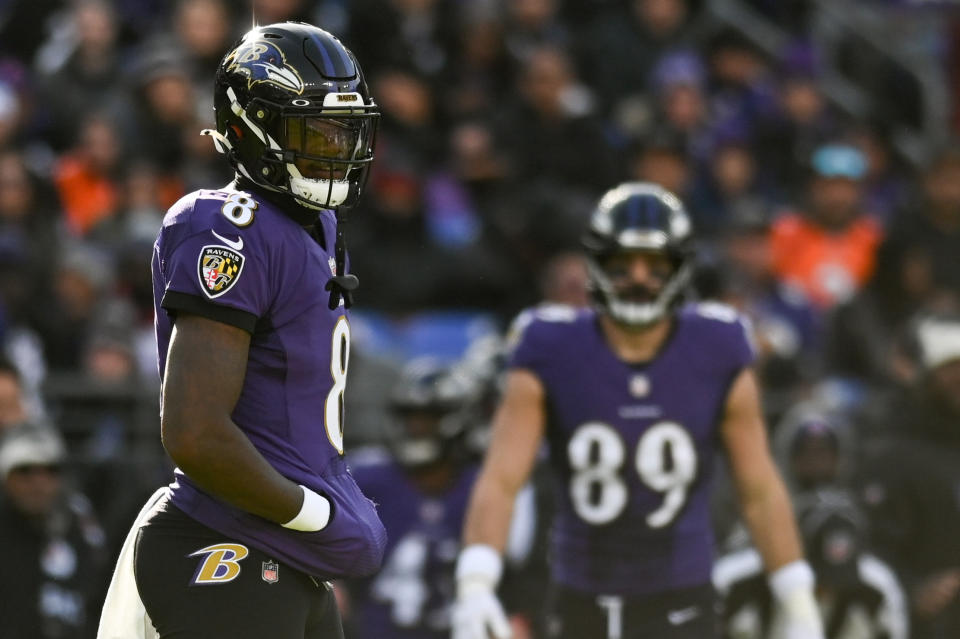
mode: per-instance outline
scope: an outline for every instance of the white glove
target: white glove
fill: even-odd
[[[769,584],[773,593],[779,604],[782,615],[782,639],[824,639],[825,637],[819,610],[813,593],[814,575],[808,564],[802,560],[797,560],[780,568],[770,575]]]
[[[457,597],[452,614],[452,639],[510,639],[512,632],[505,613],[495,593],[496,586],[502,573],[502,560],[495,549],[487,545],[475,544],[463,549],[458,559],[456,571],[457,589]]]

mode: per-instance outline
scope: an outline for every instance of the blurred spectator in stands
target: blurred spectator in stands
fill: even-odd
[[[503,20],[496,6],[482,2],[464,4],[460,10],[459,23],[451,61],[443,80],[437,87],[444,111],[448,118],[454,120],[477,117],[485,117],[501,106],[514,85],[514,67],[505,47]]]
[[[705,42],[711,74],[710,105],[711,118],[710,127],[724,132],[734,128],[750,133],[757,124],[773,116],[778,111],[776,88],[767,58],[756,43],[741,32],[727,28],[715,33]]]
[[[588,307],[590,302],[587,290],[588,275],[585,261],[580,253],[569,252],[559,254],[548,261],[540,277],[541,302],[548,304],[560,304],[580,308]]]
[[[444,131],[438,127],[435,98],[432,87],[424,78],[408,67],[394,65],[381,71],[374,76],[372,82],[373,92],[381,109],[381,116],[377,140],[378,153],[382,150],[386,153],[397,155],[402,154],[408,155],[411,161],[416,163],[412,168],[419,172],[421,177],[435,165],[444,155]]]
[[[885,428],[890,437],[872,447],[868,477],[863,494],[872,519],[877,545],[893,563],[908,593],[913,616],[913,639],[943,639],[960,636],[960,514],[957,496],[960,489],[960,322],[954,317],[931,317],[918,322],[916,334],[923,373],[912,388],[895,396],[883,409],[880,423],[873,426],[872,442],[877,440],[877,431]]]
[[[593,113],[593,100],[589,91],[574,74],[568,58],[560,48],[544,47],[532,52],[523,68],[519,82],[520,103],[514,106],[503,125],[501,142],[510,153],[516,178],[521,181],[549,180],[559,187],[580,187],[592,190],[604,188],[613,179],[612,154],[605,142],[602,126]]]
[[[452,37],[458,3],[444,2],[437,0],[357,0],[349,3],[350,15],[349,19],[350,33],[345,39],[358,59],[363,60],[365,67],[374,71],[397,65],[406,67],[423,78],[432,81],[438,79],[450,63],[450,53],[453,49]]]
[[[28,415],[20,374],[12,362],[0,356],[0,442],[9,430],[27,421]]]
[[[806,557],[816,575],[816,595],[824,620],[825,636],[831,639],[908,639],[908,613],[903,590],[892,568],[868,549],[868,527],[862,513],[848,492],[833,490],[819,490],[796,498],[794,502]],[[751,548],[720,557],[714,567],[714,582],[724,602],[723,636],[733,639],[755,639],[784,636],[758,552]]]
[[[681,51],[664,55],[653,69],[650,81],[656,100],[656,113],[657,119],[652,128],[656,132],[663,128],[682,139],[689,162],[704,160],[709,147],[709,134],[710,115],[707,102],[705,69],[699,56],[691,51]]]
[[[775,74],[781,80],[777,93],[780,103],[779,113],[757,124],[756,146],[759,164],[775,183],[785,190],[787,199],[801,200],[808,175],[810,157],[819,146],[836,138],[841,133],[837,117],[818,85],[821,64],[814,48],[806,43],[801,42],[786,47]]]
[[[694,172],[690,164],[690,158],[686,151],[684,138],[672,131],[664,129],[655,129],[635,142],[629,153],[627,166],[628,178],[632,180],[651,182],[660,185],[675,194],[687,203],[691,202],[691,189],[694,183]]]
[[[732,305],[751,320],[758,357],[757,367],[765,389],[765,409],[771,423],[775,423],[779,415],[796,401],[815,374],[820,335],[820,326],[816,312],[801,291],[784,285],[774,275],[768,210],[760,206],[744,205],[732,210],[719,241],[719,255],[715,264],[701,275],[701,294]]]
[[[773,208],[775,198],[771,188],[761,176],[747,134],[737,127],[721,133],[715,132],[712,148],[704,173],[698,181],[695,191],[690,198],[689,205],[698,237],[711,238],[723,232],[735,217],[752,214],[740,211],[755,211],[761,215]]]
[[[9,312],[13,312],[16,318],[20,317],[19,307],[21,303],[28,303],[28,295],[46,282],[51,273],[51,257],[56,253],[59,213],[55,190],[45,181],[39,179],[28,170],[22,153],[14,151],[0,152],[0,243],[5,250],[22,254],[31,273],[30,287],[26,286],[27,282],[20,282],[20,290],[15,292],[4,286],[0,293]]]
[[[803,213],[789,213],[776,220],[772,228],[773,270],[784,285],[799,288],[820,310],[826,310],[851,298],[867,282],[873,271],[877,247],[882,237],[882,230],[877,222],[861,208],[861,181],[867,173],[866,159],[860,151],[848,145],[832,144],[819,147],[810,158],[811,176],[808,181],[807,210]]]
[[[916,370],[911,357],[910,320],[918,312],[943,310],[959,300],[949,289],[938,286],[934,278],[933,257],[926,246],[919,243],[908,244],[907,239],[891,235],[878,251],[876,270],[867,285],[851,300],[838,306],[830,318],[824,345],[825,372],[846,386],[847,391],[859,396],[871,390],[886,390],[911,382]]]
[[[111,3],[104,0],[82,0],[73,4],[70,19],[72,49],[64,50],[64,56],[41,77],[40,87],[43,109],[48,111],[50,140],[57,151],[67,149],[75,134],[79,117],[108,107],[120,87],[122,57],[118,48],[118,30],[117,17]]]
[[[233,39],[232,16],[225,0],[178,0],[174,15],[174,33],[187,60],[192,81],[197,89],[194,94],[199,99],[205,99],[210,92],[206,90],[220,60]]]
[[[131,243],[152,241],[161,225],[166,206],[161,188],[160,176],[152,164],[144,160],[134,160],[125,168],[121,192],[122,204],[117,214],[100,222],[90,232],[89,239],[113,252],[118,252]]]
[[[506,9],[505,24],[505,45],[516,66],[523,67],[539,49],[546,47],[565,49],[569,43],[568,26],[560,20],[559,11],[561,3],[557,0],[516,0],[505,4]]]
[[[933,159],[922,177],[923,198],[903,209],[894,221],[889,234],[890,240],[895,246],[916,247],[930,258],[933,280],[936,286],[948,289],[960,297],[960,150],[948,146]]]
[[[692,43],[691,35],[693,16],[687,0],[629,0],[628,2],[616,3],[605,10],[598,19],[585,27],[577,36],[578,67],[583,77],[600,96],[602,104],[614,113],[624,108],[625,104],[632,101],[643,101],[643,94],[649,87],[648,78],[658,59],[666,52]]]
[[[0,80],[0,148],[9,148],[17,146],[22,142],[23,131],[26,118],[24,111],[22,98],[14,85],[8,81]]]
[[[113,290],[114,274],[112,261],[109,256],[81,243],[63,249],[60,255],[52,257],[57,263],[51,291],[44,307],[34,318],[33,323],[43,342],[46,360],[51,369],[76,371],[80,369],[85,341],[99,307]]]
[[[117,180],[121,168],[122,146],[113,120],[104,114],[96,113],[84,118],[77,133],[77,141],[72,151],[61,156],[55,169],[54,178],[65,212],[68,229],[75,234],[84,235],[97,223],[115,214],[119,204],[120,195]]]
[[[359,266],[356,272],[362,283],[362,290],[357,290],[356,299],[366,309],[398,314],[409,313],[439,304],[438,294],[449,271],[448,256],[442,247],[431,241],[425,215],[423,171],[415,158],[403,153],[403,149],[381,148],[378,144],[378,162],[372,170],[366,196],[352,216],[349,236],[351,260]]]
[[[858,127],[848,136],[850,140],[867,158],[867,172],[863,182],[863,196],[864,208],[870,213],[887,229],[892,222],[895,214],[904,208],[908,201],[911,188],[911,171],[896,155],[891,145],[891,137],[880,124],[867,124]]]
[[[3,19],[0,23],[0,51],[5,55],[11,55],[26,63],[32,61],[36,52],[44,40],[50,25],[50,16],[69,4],[66,0],[14,0],[16,1],[4,3],[4,12]]]
[[[187,136],[196,136],[199,132],[194,128],[198,113],[186,60],[179,49],[153,46],[144,51],[134,64],[134,90],[130,111],[131,118],[124,122],[126,133],[138,143],[129,150],[149,162],[157,169],[161,203],[164,209],[174,203],[183,193],[182,167],[187,154],[186,143]]]
[[[63,475],[66,453],[63,443],[54,430],[38,426],[24,425],[8,433],[0,443],[0,476],[3,482],[3,498],[0,502],[0,541],[8,555],[5,559],[4,579],[0,581],[0,623],[5,639],[57,639],[94,637],[107,576],[103,533],[87,500],[81,495],[71,490]]]

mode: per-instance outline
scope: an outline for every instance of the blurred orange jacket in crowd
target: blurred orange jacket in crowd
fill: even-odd
[[[883,236],[883,232],[879,224],[869,216],[861,215],[841,230],[829,229],[813,223],[800,214],[788,214],[775,221],[771,229],[771,245],[774,273],[780,281],[801,291],[819,308],[826,309],[848,299],[861,288],[873,272],[877,248]]]
[[[73,156],[66,156],[57,165],[54,178],[69,226],[74,232],[84,235],[100,221],[112,215],[117,208],[119,197],[117,186],[108,178],[97,173],[81,158]]]

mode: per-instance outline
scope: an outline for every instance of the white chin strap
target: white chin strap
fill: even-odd
[[[652,303],[631,303],[612,298],[609,303],[609,312],[614,319],[624,324],[635,326],[643,326],[651,324],[663,317],[666,312],[666,305],[662,300]]]
[[[593,285],[597,287],[607,301],[607,311],[614,320],[626,325],[641,327],[652,324],[666,315],[673,300],[680,292],[685,285],[690,276],[690,268],[688,264],[681,265],[679,269],[669,280],[655,301],[644,303],[629,302],[619,299],[616,295],[613,285],[602,269],[591,259],[587,259],[587,266]]]
[[[290,189],[292,194],[302,200],[314,204],[319,208],[340,206],[349,196],[350,184],[348,180],[311,179],[303,177],[295,165],[287,162],[286,168],[290,176],[289,181]]]

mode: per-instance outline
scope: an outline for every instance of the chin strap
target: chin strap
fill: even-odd
[[[336,309],[339,305],[342,297],[344,306],[349,309],[353,303],[352,292],[359,287],[359,280],[354,274],[345,274],[346,247],[344,233],[345,215],[338,211],[336,214],[337,224],[336,228],[335,253],[336,274],[328,282],[325,288],[331,292],[328,306],[330,310]]]

